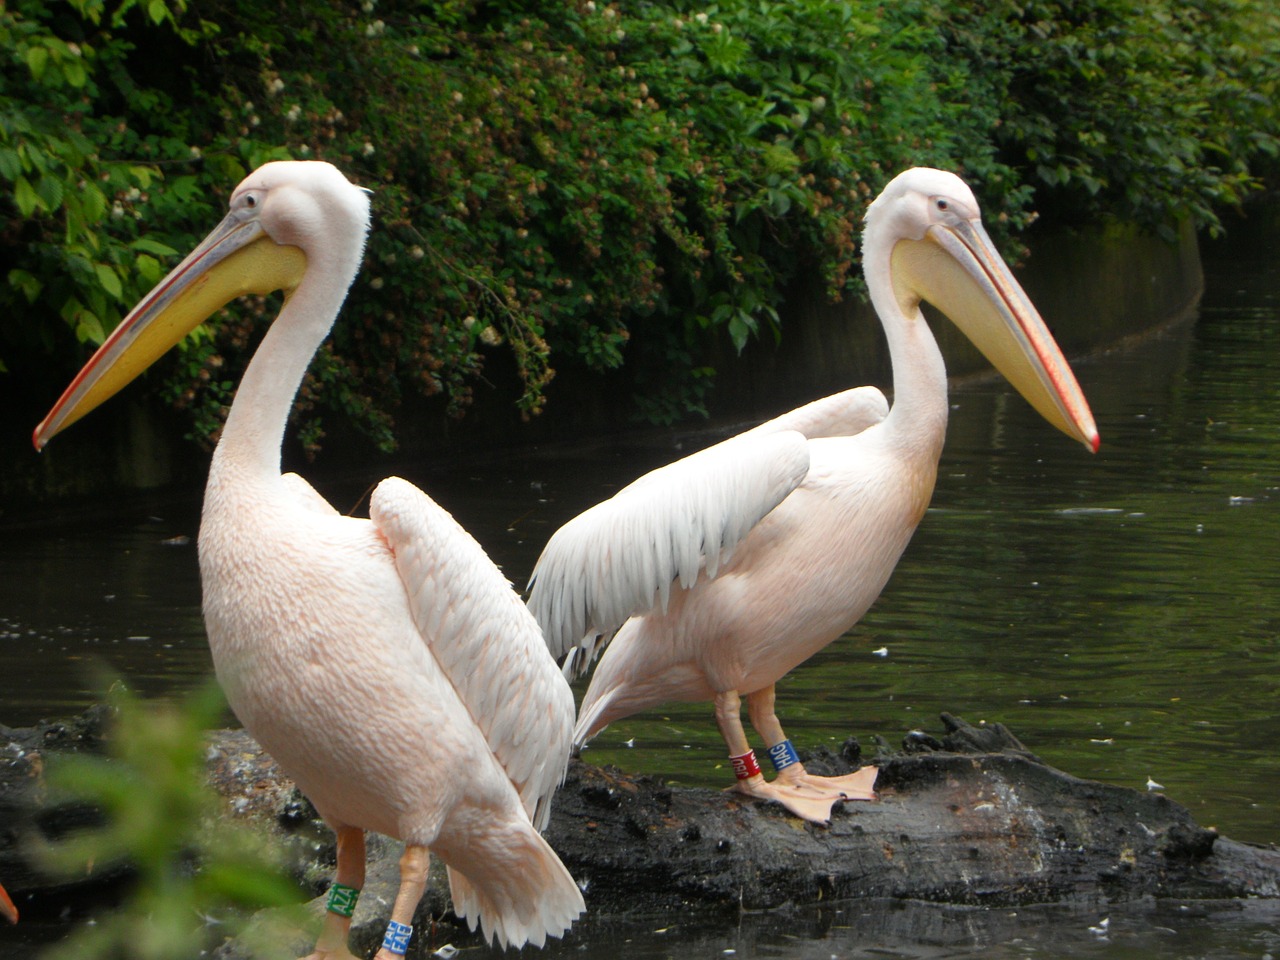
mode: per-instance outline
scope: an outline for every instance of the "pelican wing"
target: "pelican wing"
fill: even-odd
[[[861,386],[813,401],[758,426],[740,435],[745,437],[790,430],[797,431],[809,439],[828,437],[854,436],[887,417],[889,406],[883,393],[874,386]]]
[[[573,695],[547,650],[537,623],[479,544],[447,512],[409,482],[392,477],[379,484],[371,498],[370,517],[392,549],[417,628],[450,679],[521,796],[535,826],[545,828],[552,795],[563,779],[569,756],[574,715]]]
[[[529,608],[545,633],[552,655],[559,657],[577,647],[565,670],[571,673],[594,657],[600,643],[629,618],[660,606],[665,610],[673,581],[687,589],[695,583],[703,570],[712,578],[751,529],[801,483],[810,467],[806,437],[791,429],[763,435],[743,434],[646,474],[610,498],[574,518],[554,533],[536,564],[530,583]]]

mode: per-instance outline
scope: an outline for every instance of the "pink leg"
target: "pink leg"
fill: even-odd
[[[807,788],[818,795],[830,795],[843,800],[875,800],[874,785],[879,769],[872,766],[863,767],[851,774],[837,777],[822,777],[809,774],[798,760],[778,770],[776,783],[785,783]],[[752,725],[760,734],[770,749],[788,740],[775,713],[775,688],[771,686],[748,696],[748,707]]]
[[[796,785],[783,782],[767,783],[761,774],[757,773],[747,778],[738,780],[736,789],[746,795],[781,803],[799,817],[822,824],[829,820],[832,806],[841,798],[839,794],[814,791],[802,784]],[[739,696],[735,690],[717,694],[715,702],[717,722],[728,747],[731,757],[741,756],[751,750],[741,721]]]
[[[415,845],[407,845],[400,860],[401,884],[392,910],[389,927],[397,926],[410,927],[412,920],[425,888],[430,859],[429,851],[426,847]],[[400,960],[402,954],[390,949],[385,944],[375,955],[374,960]]]
[[[364,831],[356,828],[344,827],[337,830],[337,864],[334,882],[358,890],[362,888],[365,880],[366,858]],[[317,940],[314,951],[304,960],[355,960],[348,947],[348,941],[351,919],[326,910],[321,933]]]

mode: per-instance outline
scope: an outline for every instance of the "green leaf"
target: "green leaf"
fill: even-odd
[[[93,224],[98,222],[105,216],[107,209],[107,199],[103,191],[93,184],[87,184],[81,192],[80,197],[82,202],[83,216],[85,224]]]
[[[15,268],[9,272],[7,278],[9,286],[21,292],[28,302],[34,302],[43,288],[41,281],[33,275],[25,270]]]
[[[132,249],[154,255],[158,257],[169,257],[177,255],[178,251],[170,246],[148,238],[136,238],[130,245]]]
[[[26,50],[25,59],[33,77],[37,81],[42,81],[49,59],[49,52],[47,48],[38,46],[32,46]]]
[[[153,286],[161,279],[162,269],[159,260],[147,254],[139,254],[135,260],[135,270],[141,279],[148,284]]]
[[[50,211],[58,209],[62,204],[64,193],[64,187],[62,181],[51,175],[47,174],[42,176],[36,189],[46,209]]]
[[[100,284],[106,292],[116,299],[121,299],[123,295],[123,289],[120,276],[113,267],[107,264],[96,264],[95,269],[96,275]]]
[[[77,316],[77,322],[75,331],[77,338],[80,342],[85,342],[101,345],[105,339],[105,333],[99,318],[89,311],[81,311]]]
[[[766,169],[774,173],[789,173],[799,168],[801,164],[799,156],[792,150],[784,144],[777,143],[768,145],[763,151]]]
[[[17,150],[3,146],[0,150],[0,177],[12,182],[20,176],[22,171],[22,165]]]
[[[154,176],[155,172],[152,168],[144,165],[130,165],[128,168],[129,175],[134,179],[140,189],[146,190],[150,187]]]
[[[87,72],[82,61],[77,58],[71,58],[61,61],[62,71],[68,83],[72,88],[79,89],[84,87],[87,81]]]
[[[25,177],[20,177],[15,181],[14,194],[14,199],[20,214],[25,218],[31,217],[40,206],[41,202],[37,193]]]

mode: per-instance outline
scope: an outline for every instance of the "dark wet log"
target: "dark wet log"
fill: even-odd
[[[987,907],[1177,899],[1280,898],[1280,851],[1232,842],[1196,824],[1186,809],[1159,793],[1145,793],[1073,777],[1043,764],[1000,724],[974,726],[944,714],[942,736],[911,733],[901,751],[880,758],[879,801],[838,807],[829,827],[799,821],[782,808],[717,790],[672,788],[656,780],[576,761],[557,799],[548,838],[584,888],[592,918],[669,914],[695,907],[759,910],[840,900],[917,901]],[[395,844],[387,844],[373,859],[368,883],[353,925],[353,944],[376,946],[398,881]],[[852,740],[837,754],[824,750],[805,759],[815,773],[846,773],[858,765],[860,751]],[[436,873],[415,925],[449,920],[443,874]],[[258,775],[256,785],[221,777],[221,787],[252,807],[272,780]],[[298,821],[299,796],[291,795],[291,820]],[[250,740],[235,751],[252,757]],[[221,956],[243,956],[232,945]]]
[[[880,760],[879,801],[838,806],[828,827],[797,820],[780,807],[710,790],[672,789],[656,781],[576,763],[559,796],[549,838],[577,879],[586,883],[589,908],[619,912],[643,906],[669,907],[691,903],[733,903],[751,909],[837,898],[896,898],[970,905],[1010,906],[1099,897],[1125,901],[1145,897],[1197,898],[1280,897],[1280,852],[1231,842],[1196,824],[1187,810],[1166,797],[1076,778],[1039,762],[1001,726],[974,727],[944,715],[949,731],[942,740],[908,736],[905,753]],[[806,762],[813,772],[844,773],[854,768],[847,758],[826,754]]]
[[[60,755],[83,752],[102,752],[110,716],[109,708],[100,705],[68,720],[43,721],[33,727],[11,728],[0,725],[0,878],[22,912],[32,897],[48,899],[54,914],[68,903],[92,897],[118,886],[130,874],[126,866],[112,865],[89,870],[73,880],[51,878],[34,862],[30,840],[36,836],[53,841],[67,832],[101,822],[96,810],[83,805],[49,803],[45,774],[49,761]]]
[[[1080,779],[1043,764],[999,724],[973,726],[944,714],[942,735],[909,734],[901,750],[880,757],[879,801],[838,806],[829,826],[801,822],[783,808],[718,790],[672,788],[656,780],[576,761],[557,800],[548,838],[583,886],[593,917],[620,916],[698,906],[755,909],[847,899],[911,900],[974,906],[1013,906],[1098,900],[1280,898],[1280,851],[1230,841],[1196,824],[1187,810],[1166,797]],[[212,735],[209,779],[227,799],[230,814],[268,824],[293,844],[296,871],[318,895],[329,882],[333,859],[332,839],[306,801],[245,733],[224,731]],[[66,828],[40,806],[40,763],[48,748],[92,749],[97,742],[93,724],[52,725],[11,737],[11,758],[0,774],[5,829],[0,830],[0,877],[17,896],[46,890],[46,882],[23,861],[22,831]],[[398,882],[396,843],[373,842],[369,877],[353,927],[353,945],[377,944]],[[852,740],[838,753],[822,750],[805,759],[813,773],[843,773],[858,766],[860,751]],[[437,863],[417,924],[450,919],[441,864]],[[222,956],[241,956],[230,946]]]

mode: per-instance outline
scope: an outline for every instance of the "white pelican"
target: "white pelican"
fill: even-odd
[[[578,886],[539,832],[568,761],[574,700],[531,615],[481,548],[441,507],[403,479],[386,479],[374,490],[368,520],[341,516],[300,476],[280,474],[281,445],[291,403],[314,352],[329,332],[361,262],[370,216],[369,196],[326,162],[265,164],[236,187],[223,222],[123,320],[35,431],[36,448],[114,393],[215,310],[240,294],[284,290],[285,303],[246,370],[211,462],[199,538],[204,614],[217,675],[238,718],[300,787],[338,836],[337,870],[314,959],[349,957],[347,938],[355,896],[365,879],[364,831],[373,830],[405,841],[400,882],[380,960],[404,954],[414,910],[424,889],[430,851],[447,862],[455,910],[500,945],[520,945],[562,935],[585,908]]]
[[[876,770],[869,767],[843,778],[818,778],[805,773],[774,712],[774,685],[785,674],[853,626],[880,594],[931,498],[949,410],[943,359],[919,307],[924,298],[946,313],[1047,420],[1094,451],[1100,442],[1087,404],[1054,339],[986,236],[972,191],[953,173],[913,168],[894,179],[867,211],[862,261],[872,303],[882,321],[891,354],[895,400],[891,409],[878,389],[866,386],[820,400],[647,475],[568,523],[551,538],[533,572],[529,602],[556,656],[569,651],[566,673],[590,658],[614,634],[580,707],[574,745],[579,746],[614,721],[665,702],[712,700],[742,793],[781,801],[800,817],[823,822],[837,799],[872,799]],[[761,775],[739,716],[741,696],[779,774],[772,783]]]

